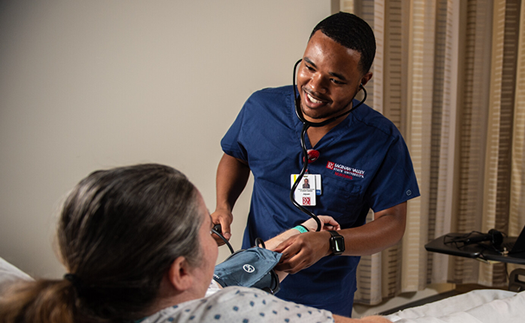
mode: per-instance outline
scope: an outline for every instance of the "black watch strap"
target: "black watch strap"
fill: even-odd
[[[342,254],[345,250],[345,246],[344,237],[337,232],[338,231],[328,230],[329,231],[331,235],[330,240],[330,245],[332,252],[332,254],[337,255],[338,255]]]

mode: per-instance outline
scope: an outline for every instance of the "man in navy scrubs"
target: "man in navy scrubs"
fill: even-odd
[[[296,189],[296,200],[317,215],[331,215],[341,226],[341,231],[303,232],[281,243],[275,250],[284,254],[278,268],[293,274],[283,281],[278,297],[287,300],[328,310],[341,315],[350,316],[356,284],[356,269],[361,255],[373,254],[397,243],[402,238],[405,228],[407,201],[420,195],[408,149],[398,129],[386,118],[365,104],[360,105],[354,98],[373,76],[370,70],[375,54],[375,38],[369,25],[357,16],[346,13],[337,13],[323,20],[313,30],[298,69],[296,90],[299,95],[299,108],[307,122],[318,123],[335,117],[334,121],[323,126],[307,128],[306,148],[314,150],[320,155],[309,164],[307,176],[312,190]],[[217,207],[212,216],[214,223],[220,223],[225,236],[229,239],[233,205],[246,185],[250,170],[255,178],[249,216],[243,242],[243,249],[252,246],[256,237],[267,240],[306,220],[308,216],[298,210],[289,199],[292,180],[301,170],[303,162],[300,140],[303,123],[295,113],[293,86],[259,90],[251,95],[221,142],[224,154],[218,166],[217,177]],[[371,208],[374,212],[374,220],[365,224],[366,216]]]

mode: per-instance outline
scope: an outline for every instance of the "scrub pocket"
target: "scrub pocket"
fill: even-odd
[[[340,218],[336,216],[355,212],[356,208],[360,208],[363,196],[362,191],[362,186],[350,180],[333,178],[328,176],[325,176],[323,184],[323,194],[320,199],[327,210],[335,213],[326,214]]]

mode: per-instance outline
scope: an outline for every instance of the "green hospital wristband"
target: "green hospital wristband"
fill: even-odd
[[[294,229],[295,229],[299,231],[301,233],[305,233],[310,231],[304,226],[302,225],[298,225],[293,228]]]

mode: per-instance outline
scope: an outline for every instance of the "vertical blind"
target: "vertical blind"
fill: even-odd
[[[427,252],[423,247],[428,241],[450,232],[486,232],[493,228],[516,237],[525,225],[525,8],[519,0],[410,0],[340,0],[340,10],[354,13],[368,22],[375,31],[377,46],[377,54],[372,70],[374,76],[367,86],[369,94],[368,104],[388,117],[401,131],[409,148],[420,187],[421,197],[408,202],[406,231],[402,242],[380,253],[363,257],[358,268],[358,290],[355,296],[356,302],[373,305],[403,292],[422,290],[429,284],[450,282],[458,284],[474,283],[492,287],[505,287],[509,272],[519,266],[508,264],[489,264],[470,259]],[[373,212],[369,213],[367,221],[373,220]]]

